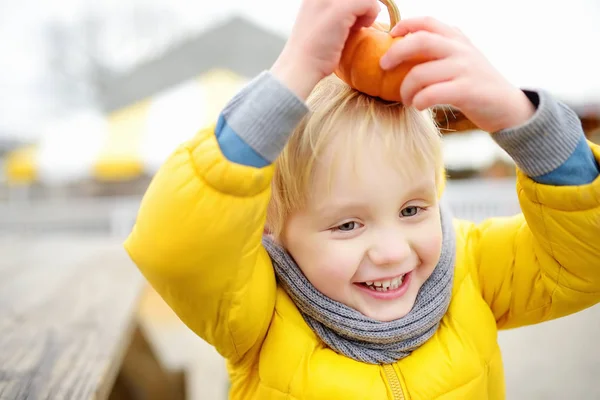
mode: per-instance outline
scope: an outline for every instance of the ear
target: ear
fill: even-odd
[[[279,245],[281,245],[281,243],[274,235],[266,225],[263,230],[263,236],[266,237],[275,243]]]
[[[279,244],[278,241],[273,234],[267,233],[265,233],[264,236],[268,238],[274,242]]]

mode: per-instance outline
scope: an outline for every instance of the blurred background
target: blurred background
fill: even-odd
[[[301,0],[234,0],[215,2],[204,0],[106,0],[98,3],[88,0],[4,0],[0,2],[0,241],[20,246],[3,246],[5,263],[30,244],[62,242],[88,249],[109,247],[121,251],[122,242],[133,225],[141,197],[162,162],[180,144],[216,118],[222,107],[247,81],[272,64],[288,37]],[[397,3],[403,17],[430,15],[461,28],[511,82],[522,87],[547,90],[577,111],[589,139],[600,144],[600,3],[596,0],[572,0],[552,4],[546,1],[405,0]],[[596,342],[600,332],[600,311],[596,308],[550,324],[500,334],[505,356],[509,399],[600,399],[600,351]],[[478,221],[491,215],[509,215],[519,211],[514,183],[514,165],[509,157],[491,141],[488,134],[475,129],[457,113],[440,113],[450,180],[447,195],[457,216]],[[193,399],[225,399],[227,383],[223,360],[185,327],[148,287],[139,313],[163,362],[171,368],[187,370],[186,384]],[[49,259],[59,246],[42,246]],[[558,389],[549,377],[563,380]],[[384,9],[379,19],[388,20]],[[123,268],[134,268],[126,260]],[[577,334],[577,340],[564,339]]]

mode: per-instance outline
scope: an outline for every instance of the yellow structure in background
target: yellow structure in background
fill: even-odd
[[[107,116],[107,130],[103,146],[97,151],[97,159],[93,161],[90,171],[90,178],[102,182],[126,181],[135,179],[146,171],[145,161],[141,150],[146,139],[147,125],[153,104],[164,92],[116,111]],[[215,120],[222,109],[247,80],[243,77],[228,70],[216,69],[205,73],[183,85],[198,85],[201,89],[203,100],[199,106],[198,115],[202,116],[199,129]],[[18,149],[9,154],[5,161],[6,180],[10,184],[30,184],[38,180],[40,176],[39,153],[40,149],[36,145],[24,148]],[[179,143],[170,143],[173,151]],[[167,129],[163,135],[173,135]],[[86,134],[83,126],[81,134]],[[77,147],[71,150],[77,152]]]
[[[37,147],[33,145],[21,148],[9,153],[5,161],[5,166],[4,170],[8,184],[18,184],[20,185],[33,183],[37,177],[36,173],[37,157]]]
[[[151,99],[147,99],[112,113],[108,117],[108,130],[105,143],[93,167],[93,177],[100,181],[123,181],[135,179],[143,173],[144,165],[140,151]]]
[[[223,108],[226,104],[240,89],[244,85],[246,81],[243,77],[233,72],[226,70],[212,70],[200,76],[197,81],[201,87],[205,88],[207,95],[210,100],[207,104],[208,107],[207,112],[208,122],[216,119]]]

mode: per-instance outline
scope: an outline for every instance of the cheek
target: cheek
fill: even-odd
[[[422,252],[427,258],[431,260],[435,263],[439,260],[441,251],[442,242],[442,238],[441,234],[437,235],[437,234],[430,237],[423,241],[422,248]]]
[[[312,241],[311,245],[300,248],[290,248],[289,251],[295,259],[303,272],[308,279],[319,291],[332,298],[337,299],[336,295],[344,291],[348,283],[350,283],[360,263],[361,259],[357,252],[350,249],[346,249],[342,242],[332,241],[320,238],[316,240]]]
[[[303,270],[310,280],[321,281],[349,281],[354,274],[360,262],[360,258],[355,255],[352,251],[348,251],[334,241],[322,240],[319,245],[312,247],[310,258],[304,259],[301,265]]]
[[[423,231],[415,245],[417,253],[423,264],[428,269],[432,271],[437,264],[440,258],[442,243],[442,236],[441,227],[437,221],[427,229]]]

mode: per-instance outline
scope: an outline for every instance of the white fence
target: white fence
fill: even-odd
[[[65,198],[46,201],[42,200],[0,203],[0,234],[48,234],[58,232],[85,233],[118,236],[122,237],[129,232],[134,223],[141,198],[137,195],[127,197],[75,198]],[[520,212],[513,179],[495,181],[485,180],[449,181],[445,196],[456,217],[478,222],[490,216],[500,216],[511,215]]]
[[[520,212],[520,208],[516,191],[516,184],[514,179],[501,180],[479,180],[449,181],[446,193],[446,197],[453,211],[455,217],[471,220],[475,222],[479,222],[486,218],[494,216],[508,216],[516,214]]]

